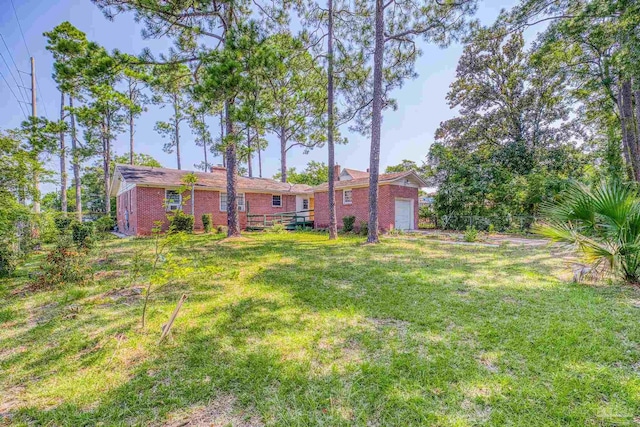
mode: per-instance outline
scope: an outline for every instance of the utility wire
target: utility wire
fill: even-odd
[[[25,117],[26,120],[27,116],[25,113],[23,108],[22,107],[21,102],[16,95],[6,79],[4,75],[0,70],[0,75],[9,89],[11,93],[12,93],[18,104],[22,113]]]
[[[19,70],[17,65],[5,40],[1,33],[0,34],[0,39],[2,42],[9,55],[10,59],[14,66],[21,84],[21,88],[24,92],[25,90],[23,97],[27,97],[24,99],[28,99],[29,95],[23,79],[21,71]]]
[[[21,36],[27,52],[30,57],[32,57],[25,38],[24,33],[22,29],[15,5],[13,0],[11,0],[11,3]],[[41,95],[40,97],[43,102],[42,103],[46,118],[48,114],[46,107],[46,103],[42,96],[42,92],[38,83],[37,74],[36,75],[36,86],[38,91]]]
[[[18,93],[20,94],[23,101],[26,102],[26,99],[24,98],[24,94],[20,89],[20,85],[14,75],[2,52],[0,52],[0,57],[6,66],[10,75],[18,89]]]

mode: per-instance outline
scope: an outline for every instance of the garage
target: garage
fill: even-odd
[[[413,229],[413,200],[407,199],[395,199],[395,229],[404,230],[408,230]]]

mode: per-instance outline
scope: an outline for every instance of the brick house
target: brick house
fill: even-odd
[[[118,231],[128,235],[149,235],[156,221],[162,221],[164,230],[168,227],[167,213],[173,210],[180,209],[195,216],[195,230],[203,229],[201,217],[206,213],[212,214],[213,225],[226,225],[226,168],[213,167],[211,172],[194,172],[197,177],[194,193],[195,212],[191,212],[190,190],[179,191],[184,188],[182,177],[190,171],[140,166],[116,165],[111,187],[112,196],[116,197]],[[241,228],[246,228],[249,217],[295,212],[300,216],[313,221],[316,228],[328,227],[327,183],[315,187],[299,184],[289,184],[270,179],[238,177],[238,203]],[[417,227],[418,189],[425,184],[414,172],[380,175],[379,199],[380,213],[380,228],[386,231],[394,228],[413,229]],[[368,173],[345,168],[338,176],[336,183],[336,213],[339,227],[344,216],[356,215],[356,226],[368,218]]]

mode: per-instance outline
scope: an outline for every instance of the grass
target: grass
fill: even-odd
[[[18,273],[17,279],[0,281],[0,425],[81,425],[386,426],[471,426],[482,425],[575,426],[633,425],[640,422],[640,290],[614,285],[588,286],[569,283],[566,264],[546,248],[456,246],[425,239],[387,238],[378,246],[363,245],[364,238],[349,236],[332,243],[321,233],[247,234],[248,239],[220,242],[221,236],[193,235],[173,251],[181,276],[151,297],[146,330],[139,330],[143,282],[131,283],[128,267],[136,252],[153,248],[149,239],[107,241],[90,257],[95,279],[88,284],[27,293],[21,292],[44,256],[36,254]],[[173,328],[173,340],[157,345],[161,330],[182,292],[189,296]]]

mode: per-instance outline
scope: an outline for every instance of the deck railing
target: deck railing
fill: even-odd
[[[294,229],[298,227],[304,227],[313,226],[314,210],[301,210],[303,211],[289,212],[285,212],[269,214],[247,214],[247,229],[261,229],[274,226],[275,225],[282,225],[289,229]]]

